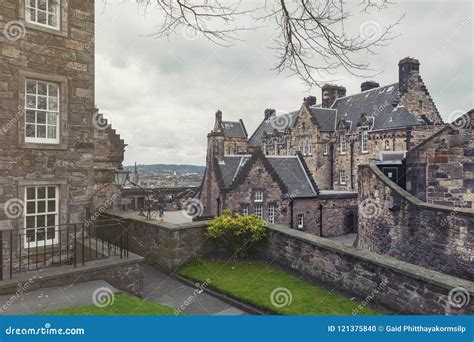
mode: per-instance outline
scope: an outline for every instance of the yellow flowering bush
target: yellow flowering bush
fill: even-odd
[[[257,243],[266,237],[267,223],[255,215],[243,215],[226,210],[220,216],[213,219],[210,223],[207,232],[208,236],[214,239],[225,249],[231,252],[238,257],[245,257],[248,253],[249,249]]]

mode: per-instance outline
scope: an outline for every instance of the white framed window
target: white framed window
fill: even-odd
[[[299,229],[303,229],[304,227],[304,214],[298,214],[297,217],[297,228]]]
[[[248,205],[243,205],[241,208],[241,214],[244,215],[248,215],[249,213],[249,209]]]
[[[342,184],[346,184],[346,174],[345,170],[340,170],[339,173],[339,183]]]
[[[311,137],[307,137],[306,140],[307,138],[307,154],[310,155],[312,154],[312,144]]]
[[[26,15],[25,15],[27,22],[33,23],[37,25],[58,30],[60,29],[60,0],[26,0]]]
[[[263,154],[266,155],[267,155],[267,144],[265,140],[263,143]]]
[[[25,248],[34,248],[39,246],[58,244],[58,236],[57,232],[59,208],[59,186],[30,186],[25,188],[25,208],[24,212],[25,244]]]
[[[362,130],[361,135],[361,152],[364,153],[368,153],[368,130]]]
[[[60,84],[29,79],[26,79],[25,90],[25,142],[36,143],[59,143],[60,89]]]
[[[254,194],[254,202],[263,202],[263,192],[261,191],[255,191]]]
[[[390,142],[389,140],[385,140],[384,142],[385,146],[384,145],[385,150],[390,150]]]
[[[346,154],[347,149],[346,142],[346,138],[345,134],[340,134],[339,138],[340,142],[340,154]]]
[[[278,142],[275,138],[274,145],[274,155],[278,155]]]
[[[272,224],[276,223],[275,222],[275,217],[276,213],[275,206],[276,205],[270,204],[268,208],[268,222]]]
[[[261,219],[263,219],[263,207],[260,205],[256,205],[254,208],[254,214],[258,216]]]
[[[291,142],[288,140],[286,143],[286,154],[289,156],[291,153]]]
[[[327,142],[324,147],[324,155],[328,155],[329,153],[329,145]]]

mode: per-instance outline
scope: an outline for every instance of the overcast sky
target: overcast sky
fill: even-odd
[[[219,47],[199,37],[191,37],[180,30],[168,40],[151,38],[146,35],[155,32],[158,12],[151,10],[145,14],[138,10],[135,1],[110,1],[106,8],[97,0],[96,23],[96,103],[128,145],[125,156],[125,166],[137,162],[141,164],[166,163],[205,165],[206,134],[213,126],[215,110],[221,109],[225,120],[243,119],[249,133],[253,132],[262,119],[265,108],[274,108],[279,112],[294,110],[300,106],[304,97],[310,93],[316,96],[319,104],[321,98],[320,89],[308,90],[298,78],[278,74],[271,69],[276,61],[273,51],[268,48],[276,31],[271,25],[239,36],[243,40],[228,48]],[[474,107],[473,29],[474,21],[473,5],[471,1],[458,0],[434,1],[411,1],[400,1],[387,10],[369,15],[354,12],[349,26],[350,32],[357,34],[362,23],[369,22],[382,28],[406,13],[395,32],[401,35],[375,56],[360,56],[360,60],[369,62],[371,67],[383,72],[374,78],[382,85],[398,82],[398,61],[405,56],[419,58],[421,65],[421,74],[443,118],[447,120],[452,112],[466,111]],[[342,71],[330,79],[346,87],[349,95],[358,92],[364,79],[353,78]],[[349,6],[361,2],[349,0]]]

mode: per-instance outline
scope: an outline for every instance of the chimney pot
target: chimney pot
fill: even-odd
[[[271,109],[267,108],[264,112],[264,116],[265,120],[269,119],[270,117],[275,116],[276,112],[276,110],[275,109]]]
[[[366,81],[361,84],[361,92],[362,92],[373,89],[380,87],[380,84],[374,81]]]
[[[325,108],[330,108],[333,104],[336,99],[341,97],[345,97],[346,95],[346,88],[341,86],[330,84],[325,84],[322,88],[322,107]]]
[[[316,105],[317,101],[316,96],[311,96],[311,95],[309,96],[305,98],[304,97],[304,101],[309,107],[314,106]]]
[[[420,63],[417,59],[410,57],[406,57],[399,61],[399,91],[402,93],[408,91],[408,82],[410,74],[414,72],[415,73],[419,73]]]

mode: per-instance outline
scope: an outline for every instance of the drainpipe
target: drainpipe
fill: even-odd
[[[323,206],[320,202],[319,207],[319,214],[320,212],[319,222],[320,228],[319,226],[320,232],[320,237],[323,237],[323,221],[322,223],[323,217]]]
[[[330,146],[330,189],[333,190],[334,188],[334,144],[331,143]]]
[[[219,198],[221,197],[217,198],[217,216],[220,216],[221,214],[221,198]]]
[[[289,203],[290,209],[290,227],[293,228],[294,228],[293,225],[293,200],[291,199]]]
[[[351,143],[350,163],[350,167],[351,181],[351,189],[354,190],[354,182],[353,171],[354,147],[354,143]]]

